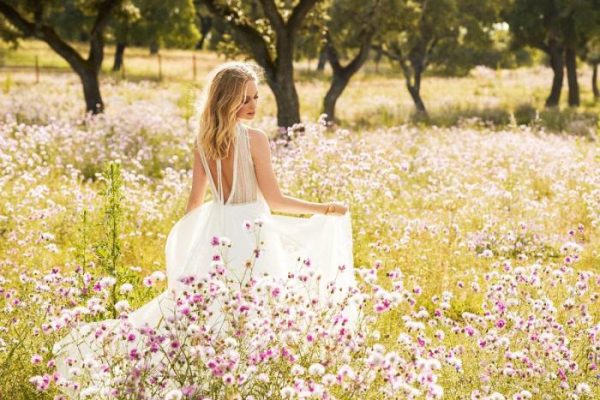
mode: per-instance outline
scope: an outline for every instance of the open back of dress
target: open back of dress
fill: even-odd
[[[258,190],[257,182],[251,154],[247,127],[237,122],[235,129],[235,136],[233,154],[233,168],[232,173],[227,175],[231,176],[231,181],[229,190],[224,190],[223,184],[224,178],[223,163],[220,158],[215,161],[216,167],[215,176],[214,178],[203,149],[199,148],[200,157],[206,174],[209,180],[210,187],[215,201],[224,204],[237,204],[253,202],[257,200]]]

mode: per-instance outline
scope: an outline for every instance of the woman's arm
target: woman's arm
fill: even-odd
[[[255,170],[258,184],[271,210],[276,211],[297,214],[312,214],[319,213],[324,214],[329,209],[329,214],[336,215],[342,215],[346,213],[347,209],[344,205],[337,203],[333,203],[332,207],[328,204],[319,203],[306,201],[289,196],[283,195],[280,190],[271,162],[271,153],[269,140],[264,132],[254,129],[249,130],[250,145],[252,156],[255,166]]]
[[[204,200],[208,180],[197,149],[194,148],[193,152],[194,154],[193,169],[192,186],[188,201],[186,208],[186,214],[197,207],[202,205]]]

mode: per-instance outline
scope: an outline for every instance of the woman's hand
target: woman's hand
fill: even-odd
[[[333,215],[340,216],[345,215],[348,210],[348,207],[341,203],[337,202],[331,202],[333,203],[329,203],[327,208],[325,212],[325,215]]]

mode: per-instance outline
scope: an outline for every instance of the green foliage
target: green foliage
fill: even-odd
[[[180,97],[177,102],[177,105],[186,121],[193,117],[196,111],[196,98],[199,88],[194,84],[187,84],[183,86]]]
[[[46,0],[39,2],[12,0],[3,1],[12,6],[26,18],[32,22],[34,19],[34,10],[37,6],[38,2],[41,6],[40,22],[45,24],[51,26],[58,35],[65,40],[70,41],[88,41],[90,36],[89,32],[93,25],[97,11],[98,1],[64,0]],[[7,22],[4,17],[0,16],[0,35],[13,41],[24,36],[23,33]]]
[[[360,47],[362,36],[371,31],[379,32],[378,28],[382,27],[387,14],[389,7],[393,6],[393,2],[386,0],[372,0],[368,1],[348,0],[339,0],[333,2],[331,7],[328,11],[328,15],[326,28],[329,33],[329,37],[340,58],[352,58],[354,53]]]
[[[593,37],[587,42],[586,46],[583,50],[583,56],[588,62],[593,63],[600,63],[600,35]],[[1,64],[1,59],[0,62]]]
[[[551,109],[544,109],[539,114],[540,119],[539,124],[546,129],[557,132],[565,132],[572,135],[585,137],[591,139],[595,139],[600,131],[599,121],[600,121],[598,114],[589,112],[581,112],[572,108],[568,108],[563,110]]]
[[[576,136],[584,137],[592,140],[597,137],[599,130],[599,125],[600,119],[596,113],[589,111],[581,111],[571,108],[561,110],[554,108],[537,109],[533,104],[527,102],[518,104],[514,109],[513,114],[515,123],[519,125],[529,125],[535,127],[540,127],[553,132],[561,132]]]
[[[444,108],[425,115],[421,113],[415,113],[410,117],[413,123],[435,126],[447,127],[460,125],[463,126],[470,124],[501,127],[509,124],[511,116],[509,111],[503,107],[480,107],[473,105],[465,106],[453,106]]]
[[[492,37],[494,23],[500,22],[499,16],[501,4],[505,0],[485,1],[462,0],[418,1],[393,0],[393,6],[385,19],[380,48],[383,53],[400,67],[417,111],[423,114],[427,113],[425,103],[420,95],[422,75],[431,65],[452,66],[450,72],[456,74],[465,74],[473,66],[479,62],[481,49],[491,48],[493,42]]]
[[[122,0],[114,11],[107,30],[107,38],[109,42],[114,41],[143,46],[170,47],[189,48],[195,45],[200,37],[196,24],[195,8],[192,0],[171,0],[167,2],[158,0]],[[62,1],[54,0],[43,2],[41,17],[41,22],[51,27],[64,40],[70,42],[90,41],[90,33],[96,19],[98,11],[98,2],[94,1],[68,0]],[[16,38],[23,37],[23,33],[18,31],[6,21],[5,17],[0,16],[0,38],[16,43]],[[33,5],[28,2],[12,1],[6,1],[31,22],[34,18]]]
[[[107,162],[104,167],[103,176],[105,186],[101,193],[104,199],[103,213],[102,232],[103,236],[101,240],[96,246],[96,252],[98,264],[103,273],[115,278],[117,282],[122,282],[120,260],[122,246],[120,236],[122,221],[122,208],[123,194],[122,190],[123,182],[121,172],[121,166],[120,162]],[[111,297],[109,303],[110,311],[116,319],[117,313],[114,307],[117,302],[117,284],[112,286]]]
[[[196,44],[200,37],[196,24],[195,8],[192,0],[172,0],[167,2],[158,0],[132,0],[125,3],[118,11],[111,25],[115,41],[138,46],[149,46],[183,48],[190,48]]]
[[[9,93],[13,83],[12,77],[10,73],[9,72],[6,76],[4,83],[3,91],[5,94]],[[1,66],[1,62],[0,64]]]
[[[19,31],[13,26],[0,14],[0,46],[2,42],[2,41],[6,42],[10,44],[14,47],[18,47],[18,40],[20,36]],[[3,51],[1,47],[0,48],[0,66],[2,66],[2,55]]]
[[[79,277],[80,279],[78,283],[81,290],[81,293],[84,298],[89,298],[92,294],[89,285],[85,280],[85,275],[87,271],[87,268],[91,261],[88,257],[88,253],[90,245],[90,225],[88,211],[84,209],[81,215],[81,224],[78,229],[78,232],[80,240],[76,244],[75,248],[76,254],[81,270]]]
[[[329,0],[325,1],[319,1],[311,10],[305,19],[298,33],[294,43],[295,47],[294,55],[296,61],[306,58],[311,59],[318,58],[324,44],[324,34],[326,25],[332,21],[335,17],[331,15],[330,9],[338,4],[352,2],[352,0]],[[372,2],[371,0],[362,2],[354,1],[354,3],[363,4],[368,4]],[[360,17],[360,10],[356,9],[355,19]],[[356,27],[360,22],[356,21],[354,23]],[[359,31],[357,28],[353,31]]]
[[[248,43],[235,32],[228,20],[221,15],[212,14],[214,20],[214,35],[211,35],[209,48],[229,58],[234,58],[242,56],[249,56],[251,53]],[[275,34],[271,28],[269,23],[261,8],[254,2],[246,2],[236,1],[227,3],[235,12],[235,20],[252,27],[257,30],[267,43],[268,50],[274,60],[276,51],[275,49],[276,39]],[[286,4],[279,8],[281,13],[285,13],[291,11],[290,4]]]
[[[497,64],[500,56],[490,51],[494,43],[494,37],[500,36],[501,24],[494,28],[493,23],[500,22],[499,14],[503,1],[442,0],[433,2],[424,0],[411,1],[395,0],[394,5],[387,14],[386,33],[383,38],[383,44],[391,50],[405,63],[423,62],[424,69],[428,64],[442,65],[452,65],[455,71],[468,70],[469,66],[480,64],[482,54],[487,54],[491,58],[488,62]]]
[[[431,67],[433,73],[448,76],[464,76],[469,73],[472,67],[480,65],[495,69],[514,68],[533,65],[536,60],[534,50],[526,47],[512,49],[511,44],[511,37],[506,23],[498,23],[490,26],[489,31],[483,34],[485,41],[481,42],[467,41],[460,42],[456,41],[450,41],[443,46],[437,49],[434,55],[436,61]]]
[[[303,57],[316,58],[322,46],[324,24],[329,20],[328,9],[333,2],[330,0],[317,2],[306,15],[300,28],[294,37],[294,55],[296,62]],[[246,24],[257,30],[266,43],[272,59],[277,59],[276,48],[277,39],[268,19],[265,15],[261,6],[256,2],[245,2],[239,1],[228,1],[227,5],[234,10],[236,20],[241,23]],[[243,56],[251,56],[249,44],[230,27],[229,21],[220,16],[214,15],[214,22],[209,43],[209,48],[232,58]],[[290,16],[297,2],[284,1],[277,3],[278,12],[286,19]],[[198,8],[199,12],[207,12],[199,1]]]
[[[535,121],[538,115],[537,110],[531,103],[519,103],[515,108],[513,114],[516,124],[521,125],[528,125]]]
[[[546,51],[550,41],[555,41],[562,46],[569,46],[577,48],[585,47],[586,42],[597,35],[600,30],[600,10],[596,0],[582,0],[575,2],[567,0],[512,0],[503,12],[504,19],[509,23],[514,47],[532,46]]]
[[[95,14],[94,10],[90,8],[89,2],[85,2],[74,0],[68,0],[63,2],[62,7],[51,8],[47,8],[46,15],[47,20],[54,28],[60,36],[69,41],[87,41],[91,38],[89,33],[93,25]]]

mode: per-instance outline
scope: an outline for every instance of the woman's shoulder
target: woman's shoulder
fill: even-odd
[[[269,140],[267,134],[263,131],[260,129],[251,127],[247,127],[248,137],[251,147],[260,147],[262,143],[263,145],[266,143],[268,144]]]
[[[248,133],[250,140],[263,139],[267,138],[267,136],[265,132],[257,128],[246,126],[246,129]]]
[[[270,146],[269,139],[266,133],[260,129],[251,127],[247,127],[248,137],[251,155],[260,157],[269,152]]]

